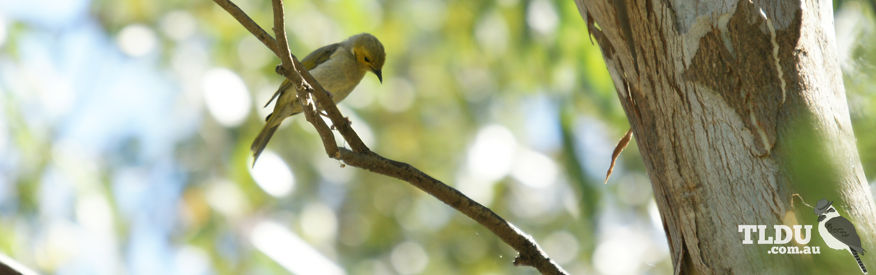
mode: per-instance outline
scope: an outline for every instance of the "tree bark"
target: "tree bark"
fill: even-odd
[[[811,204],[822,198],[833,201],[837,210],[854,224],[865,248],[875,250],[876,224],[873,200],[858,156],[836,52],[831,1],[794,1],[790,0],[748,1],[626,0],[575,0],[580,12],[587,24],[590,37],[598,43],[633,131],[648,172],[667,236],[676,273],[737,273],[742,274],[783,273],[816,269],[859,272],[852,256],[847,252],[827,248],[818,234],[816,217],[812,210],[792,201],[792,194],[799,194]],[[772,245],[744,245],[737,225],[762,224],[771,229],[774,224],[808,224],[813,226],[810,246],[821,246],[821,255],[774,255],[766,253]],[[873,254],[867,254],[861,260],[875,267]]]

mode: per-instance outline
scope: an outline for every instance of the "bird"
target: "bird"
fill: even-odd
[[[382,84],[382,69],[386,56],[382,43],[374,35],[367,33],[361,33],[352,36],[343,41],[318,48],[301,60],[301,64],[330,95],[335,104],[346,98],[354,89],[368,71],[374,73]],[[297,98],[297,94],[291,82],[287,78],[265,105],[266,108],[275,99],[277,100],[273,110],[265,119],[266,123],[250,147],[253,154],[253,166],[277,129],[285,118],[300,113],[303,109]]]
[[[863,255],[865,252],[861,245],[861,241],[852,223],[847,219],[841,216],[831,204],[833,203],[824,199],[820,199],[816,204],[814,211],[818,218],[818,230],[820,235],[826,244],[831,248],[839,250],[846,250],[850,252],[855,259],[861,271],[867,275],[867,269],[861,260],[859,255]]]

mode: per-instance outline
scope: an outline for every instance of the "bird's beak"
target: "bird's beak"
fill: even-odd
[[[382,83],[382,71],[379,69],[372,69],[372,71],[378,78],[381,83]]]

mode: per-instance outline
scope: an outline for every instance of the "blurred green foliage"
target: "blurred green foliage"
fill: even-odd
[[[101,34],[90,38],[111,49],[88,62],[116,58],[121,66],[86,70],[86,77],[72,76],[73,105],[57,117],[88,112],[89,93],[110,85],[105,96],[133,97],[114,112],[135,112],[139,104],[153,99],[170,109],[146,109],[144,116],[166,115],[156,122],[134,118],[113,124],[97,118],[88,130],[109,144],[94,150],[65,138],[71,124],[36,113],[50,109],[39,95],[56,92],[47,84],[0,77],[0,109],[5,121],[0,127],[0,147],[15,163],[0,162],[0,215],[0,251],[46,273],[114,274],[119,273],[243,274],[306,273],[283,265],[297,248],[309,247],[350,274],[534,274],[534,269],[513,267],[514,252],[481,226],[411,186],[390,178],[346,166],[326,157],[316,134],[301,116],[287,120],[267,148],[282,172],[270,177],[288,179],[272,186],[251,167],[249,144],[262,126],[267,109],[262,107],[282,79],[273,72],[278,60],[220,7],[209,1],[93,1],[65,28],[7,17],[5,43],[0,42],[0,68],[40,72],[28,41],[65,45],[69,31],[94,24]],[[614,144],[629,128],[598,48],[590,40],[573,1],[541,0],[462,1],[340,0],[312,1],[286,1],[287,28],[293,53],[300,58],[312,50],[360,32],[371,32],[384,43],[387,53],[383,85],[369,75],[340,107],[373,150],[387,157],[409,163],[475,198],[530,234],[570,273],[670,273],[671,262],[648,180],[635,145],[624,151],[609,185],[600,184]],[[844,68],[853,121],[867,175],[876,174],[876,140],[867,137],[874,133],[874,65],[873,32],[873,13],[841,6],[838,10],[838,25],[853,17],[851,42],[839,45],[849,51]],[[240,122],[222,117],[236,105],[211,105],[209,75],[229,76],[244,83],[246,103]],[[307,244],[289,248],[288,255],[273,255],[253,237],[264,221],[271,221]],[[234,1],[257,22],[270,31],[270,1]],[[114,87],[102,75],[115,70],[149,80],[134,79]],[[154,150],[152,139],[169,138],[169,145]],[[95,263],[88,253],[99,258],[116,264]],[[864,1],[843,1],[847,6],[863,5]]]

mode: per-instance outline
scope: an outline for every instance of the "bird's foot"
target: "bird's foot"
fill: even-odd
[[[282,64],[280,64],[275,67],[275,72],[280,75],[285,76],[286,71]]]

